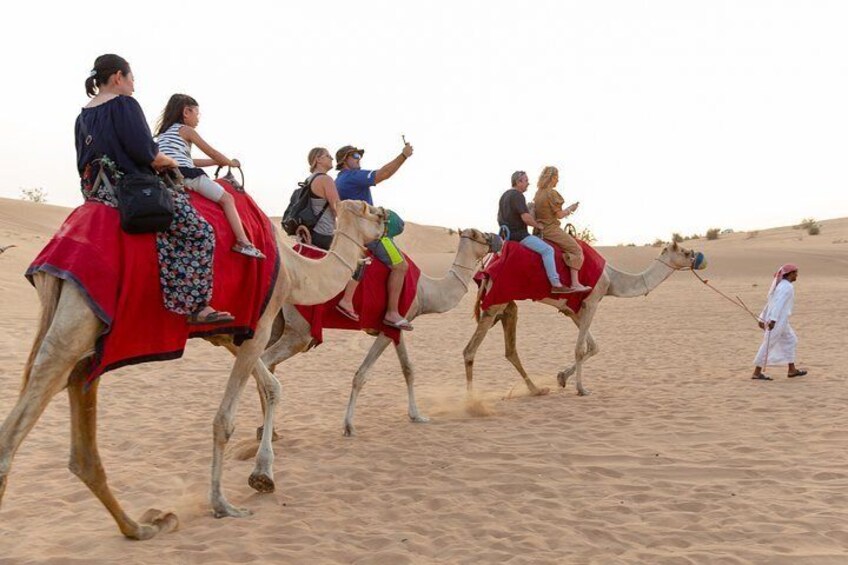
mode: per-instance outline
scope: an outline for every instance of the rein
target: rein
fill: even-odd
[[[738,296],[735,296],[735,300],[724,293],[709,283],[708,279],[704,279],[696,273],[696,271],[692,270],[692,274],[702,283],[728,301],[744,311],[754,318],[758,322],[764,322],[761,318],[752,312]]]

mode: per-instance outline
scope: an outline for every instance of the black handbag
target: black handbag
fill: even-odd
[[[118,181],[115,189],[120,217],[121,226],[124,231],[131,234],[158,232],[168,230],[174,218],[174,202],[169,190],[160,176],[153,174],[133,173],[123,175]]]
[[[131,234],[148,233],[168,230],[174,218],[174,204],[170,191],[159,175],[147,173],[131,173],[122,175],[113,188],[117,202],[121,227],[126,232]],[[103,152],[97,152],[101,160],[98,174],[95,184],[95,190],[100,182],[109,184],[102,160]],[[85,145],[92,145],[95,141],[88,131],[84,121],[80,119],[79,121]]]

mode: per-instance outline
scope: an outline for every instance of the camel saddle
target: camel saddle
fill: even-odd
[[[567,294],[553,294],[543,265],[541,256],[518,242],[506,241],[500,253],[493,255],[484,268],[475,275],[474,279],[479,286],[490,280],[490,287],[482,292],[481,310],[486,310],[492,306],[518,300],[541,300],[548,298],[559,300],[565,299],[569,308],[576,313],[590,292]],[[577,241],[584,253],[584,262],[579,272],[580,282],[586,286],[594,288],[604,270],[606,260],[587,243],[578,239]],[[562,252],[553,243],[545,241],[555,249],[555,260],[560,279],[563,285],[570,285],[571,279],[570,271],[564,263]]]
[[[359,321],[355,321],[345,316],[336,308],[343,295],[343,291],[328,302],[313,306],[296,306],[299,313],[309,322],[311,335],[316,344],[323,343],[323,329],[337,329],[365,331],[375,335],[383,333],[397,344],[400,340],[402,330],[383,324],[387,302],[387,281],[390,269],[374,257],[365,268],[364,275],[354,295],[353,301],[355,310],[359,317]],[[407,255],[403,254],[409,266],[405,278],[399,301],[399,313],[405,317],[417,293],[417,284],[421,271]],[[308,258],[319,259],[326,255],[326,251],[306,245],[296,244],[295,251]]]
[[[88,369],[89,382],[106,372],[127,365],[181,357],[188,338],[231,333],[237,345],[253,337],[256,326],[272,294],[280,266],[274,229],[270,221],[249,195],[238,190],[225,180],[217,180],[234,197],[244,228],[254,245],[267,256],[260,261],[231,251],[235,237],[221,206],[190,191],[189,195],[194,208],[213,226],[216,236],[213,269],[214,276],[211,307],[232,313],[236,320],[226,325],[188,325],[186,317],[166,310],[163,304],[155,233],[129,235],[121,229],[118,210],[98,202],[87,202],[72,211],[58,231],[32,263],[26,273],[31,282],[34,274],[43,272],[77,285],[86,297],[92,310],[104,325]]]

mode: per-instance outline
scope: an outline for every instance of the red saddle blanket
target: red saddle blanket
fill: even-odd
[[[164,309],[161,289],[155,234],[127,234],[121,229],[118,210],[96,202],[87,202],[74,210],[27,270],[26,277],[43,272],[77,284],[87,298],[90,307],[106,327],[97,341],[89,372],[89,382],[108,371],[127,365],[181,357],[188,338],[226,333],[233,334],[237,344],[252,337],[257,323],[271,296],[280,265],[274,230],[268,218],[248,195],[237,191],[223,180],[220,184],[233,195],[245,229],[254,245],[266,255],[266,260],[256,260],[230,250],[236,239],[219,204],[190,192],[191,203],[214,228],[216,235],[213,269],[214,274],[212,308],[232,313],[236,321],[225,325],[187,325],[187,318]]]
[[[336,308],[343,294],[341,293],[326,303],[313,306],[296,306],[297,310],[310,324],[312,337],[319,345],[323,340],[323,329],[369,330],[382,332],[397,344],[400,339],[401,330],[387,325],[383,323],[387,301],[387,280],[390,269],[374,257],[365,270],[364,276],[354,295],[354,308],[359,317],[358,322],[343,315]],[[399,312],[405,317],[417,293],[417,285],[420,274],[420,270],[405,253],[404,255],[409,266],[405,278],[399,301]],[[323,258],[327,252],[311,247],[296,245],[295,250],[303,256],[315,259]]]
[[[499,254],[482,270],[475,275],[475,281],[478,285],[487,280],[491,280],[491,287],[482,298],[481,307],[483,311],[492,306],[518,300],[566,299],[568,307],[577,313],[589,292],[569,294],[553,294],[540,255],[516,242],[507,241]],[[580,282],[588,287],[594,287],[604,270],[605,260],[598,252],[582,240],[577,240],[583,250],[584,262],[579,272]],[[546,242],[554,247],[556,266],[562,284],[569,285],[571,281],[570,271],[566,266],[561,252],[554,244]]]

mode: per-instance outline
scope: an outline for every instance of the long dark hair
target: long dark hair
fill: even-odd
[[[96,58],[90,75],[85,81],[85,88],[86,92],[89,97],[94,97],[100,88],[108,83],[109,78],[116,73],[120,72],[127,76],[131,72],[129,64],[126,60],[119,56],[114,54],[105,54]]]
[[[176,123],[183,123],[183,112],[186,107],[194,107],[199,106],[198,102],[192,97],[184,94],[173,94],[170,98],[157,122],[156,132],[156,136],[160,135]]]

